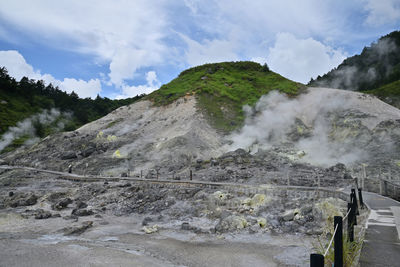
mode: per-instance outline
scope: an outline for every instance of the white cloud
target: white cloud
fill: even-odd
[[[371,39],[371,33],[355,32],[354,28],[361,29],[357,23],[365,19],[358,17],[363,9],[368,13],[367,23],[372,24],[395,22],[400,18],[398,0],[368,0],[346,1],[329,0],[325,1],[315,0],[294,1],[290,0],[254,0],[245,2],[228,0],[191,0],[177,1],[155,0],[116,1],[74,0],[69,1],[27,0],[0,1],[0,18],[6,23],[0,24],[0,38],[10,43],[9,36],[15,36],[20,41],[27,37],[39,44],[57,49],[64,49],[93,56],[93,61],[109,68],[108,72],[102,78],[103,83],[122,89],[145,68],[155,69],[172,65],[184,68],[190,66],[211,62],[255,59],[260,61],[271,58],[271,51],[281,52],[280,56],[287,58],[294,48],[287,48],[285,54],[275,46],[280,43],[275,39],[282,32],[290,33],[297,38],[322,49],[319,53],[312,53],[313,59],[291,65],[295,79],[303,80],[327,71],[325,66],[332,66],[342,54],[336,47],[349,45],[354,49],[354,40]],[[325,40],[320,46],[316,45],[312,40]],[[307,54],[304,47],[295,51]],[[326,62],[320,64],[316,61]],[[360,48],[368,43],[363,43]],[[320,70],[315,69],[322,66]]]
[[[365,21],[368,25],[375,26],[380,26],[384,24],[388,24],[393,23],[400,19],[400,1],[396,0],[366,0],[364,9],[369,13]]]
[[[30,78],[39,77],[40,77],[40,73],[34,71],[32,66],[28,64],[27,63],[24,58],[18,51],[13,50],[10,50],[6,51],[0,51],[0,66],[5,66],[7,69],[10,75],[19,81],[22,77],[26,76]]]
[[[293,80],[306,83],[310,80],[310,78],[327,72],[341,63],[346,58],[346,54],[339,50],[336,50],[322,43],[311,38],[303,39],[298,39],[293,35],[289,33],[279,33],[276,37],[276,41],[273,47],[269,48],[269,53],[267,59],[268,64],[271,69]]]
[[[85,81],[80,79],[78,80],[71,78],[66,78],[61,82],[59,83],[60,89],[65,90],[65,91],[71,93],[69,92],[75,91],[80,97],[84,98],[89,97],[94,98],[100,93],[101,89],[101,84],[99,79],[90,79],[89,81]]]
[[[132,86],[126,85],[122,85],[122,94],[116,96],[115,98],[117,99],[121,99],[131,97],[142,94],[148,94],[159,88],[161,84],[160,83],[157,78],[156,72],[154,71],[150,71],[146,73],[146,79],[147,83],[142,85]]]
[[[56,79],[50,74],[41,74],[40,70],[35,70],[31,65],[27,63],[23,56],[17,51],[13,50],[9,50],[7,51],[0,51],[0,66],[5,66],[8,71],[10,76],[14,77],[18,82],[23,76],[27,77],[31,79],[42,80],[46,82],[47,84],[51,83],[55,86],[59,86],[59,88],[69,93],[75,91],[79,96],[84,98],[89,97],[95,98],[101,91],[101,84],[99,79],[92,79],[88,81],[81,80],[77,80],[73,78],[65,78],[61,81]]]
[[[138,68],[160,63],[167,47],[163,44],[162,39],[166,34],[167,30],[164,15],[161,11],[164,1],[151,1],[145,0],[127,1],[121,0],[111,1],[67,1],[67,2],[39,0],[34,2],[27,0],[0,2],[0,16],[20,30],[27,32],[33,36],[40,36],[40,41],[48,45],[94,55],[102,61],[110,64],[109,77],[112,83],[121,86],[124,79],[132,79],[135,72]]]
[[[234,61],[239,60],[239,56],[236,54],[235,49],[236,43],[229,40],[220,40],[216,39],[212,40],[206,40],[202,43],[200,43],[187,37],[188,36],[181,35],[182,38],[186,43],[188,47],[185,53],[185,59],[188,64],[192,66],[201,65],[201,64],[218,62],[225,61]]]

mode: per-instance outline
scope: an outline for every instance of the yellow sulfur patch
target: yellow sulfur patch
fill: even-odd
[[[261,218],[257,219],[257,224],[262,228],[264,228],[265,227],[267,223],[265,218]]]
[[[117,140],[117,137],[114,135],[108,135],[107,137],[107,141],[112,142]]]
[[[122,157],[119,150],[116,150],[113,154],[113,156],[111,157],[116,158],[121,158]]]

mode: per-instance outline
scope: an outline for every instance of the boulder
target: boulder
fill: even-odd
[[[40,209],[36,210],[34,218],[37,219],[46,219],[52,217],[52,214],[48,211],[44,211],[43,209]]]
[[[71,214],[71,215],[82,216],[89,216],[94,214],[92,210],[82,209],[74,209]]]
[[[61,210],[65,208],[70,204],[73,202],[70,198],[65,198],[63,199],[62,199],[56,203],[52,205],[52,209],[59,210]]]
[[[247,227],[248,224],[246,219],[242,216],[232,215],[225,218],[226,219],[221,219],[215,228],[217,232],[225,232],[243,229],[243,228]]]
[[[25,194],[21,195],[12,195],[16,198],[12,200],[9,205],[12,207],[25,206],[31,206],[36,204],[37,202],[38,197],[34,194]]]
[[[87,157],[91,155],[91,154],[95,152],[96,149],[93,147],[89,147],[82,151],[82,153],[81,153],[83,157]]]
[[[295,216],[300,213],[298,209],[291,209],[286,211],[280,216],[282,220],[288,222],[286,221],[290,221],[294,220]]]
[[[154,225],[152,226],[148,226],[150,227],[145,226],[141,229],[147,234],[151,234],[157,232],[158,232],[159,228],[158,230],[158,225]]]
[[[87,204],[85,202],[81,201],[76,201],[76,209],[82,209],[87,207]]]
[[[66,151],[68,152],[64,152],[61,156],[61,159],[64,160],[73,159],[77,158],[77,156],[75,152],[71,151]]]
[[[73,226],[62,229],[62,230],[64,233],[64,235],[79,235],[86,231],[88,229],[92,227],[93,225],[93,221],[85,221],[79,226]]]
[[[142,226],[146,226],[151,222],[154,220],[150,217],[145,217],[142,222]]]

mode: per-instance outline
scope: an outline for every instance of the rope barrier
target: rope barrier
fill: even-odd
[[[344,218],[343,216],[343,221],[345,221],[345,220],[348,216],[351,210],[350,208],[349,210],[345,216]]]
[[[334,231],[334,233],[327,248],[324,254],[324,256],[325,258],[332,244],[337,230],[338,226],[337,224]]]

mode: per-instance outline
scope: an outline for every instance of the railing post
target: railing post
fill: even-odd
[[[351,189],[351,194],[353,198],[353,200],[355,207],[355,214],[358,215],[359,215],[359,213],[357,199],[355,191],[355,189]]]
[[[388,195],[387,188],[387,182],[388,181],[384,180],[384,189],[383,190],[384,194],[382,195],[387,196]]]
[[[363,199],[362,194],[362,188],[358,188],[358,192],[360,205],[361,209],[365,208],[364,207]]]
[[[310,267],[324,267],[324,256],[320,254],[310,254]]]
[[[352,205],[351,203],[347,203],[347,210],[349,213],[347,219],[347,225],[348,241],[353,242],[354,240],[354,224],[353,219],[354,213],[352,209]]]
[[[337,225],[337,229],[334,238],[334,266],[337,267],[343,267],[343,241],[342,230],[343,232],[342,225],[342,217],[340,216],[334,216],[334,229],[335,229]]]

